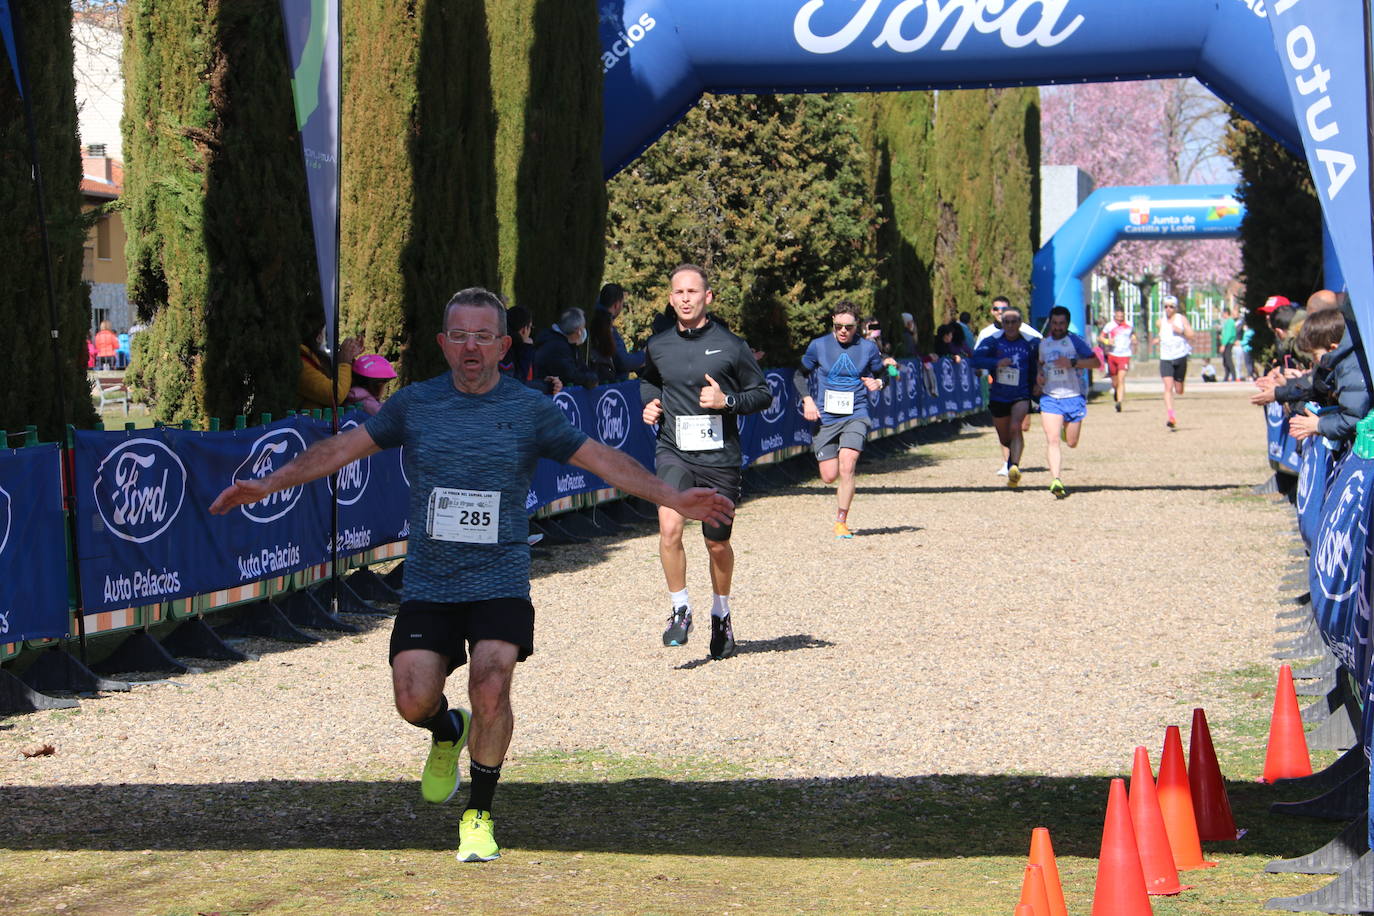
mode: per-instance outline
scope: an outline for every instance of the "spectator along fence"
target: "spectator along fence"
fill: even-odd
[[[300,627],[353,628],[335,612],[381,613],[366,602],[396,598],[399,580],[385,581],[367,567],[406,556],[408,488],[401,448],[385,451],[345,467],[336,478],[291,488],[217,518],[206,509],[231,479],[263,477],[330,433],[330,423],[319,415],[299,414],[249,427],[240,417],[233,430],[174,428],[71,431],[66,448],[30,440],[24,447],[0,452],[0,713],[77,703],[53,694],[128,688],[96,672],[188,669],[176,658],[243,658],[220,637],[234,632],[313,642]],[[875,436],[889,435],[983,410],[986,400],[983,384],[967,362],[944,360],[926,366],[906,360],[872,404]],[[592,437],[653,467],[654,431],[642,422],[638,384],[631,382],[590,389],[566,389],[554,398],[570,421]],[[746,465],[769,463],[799,454],[809,446],[812,426],[803,418],[789,369],[765,373],[774,399],[762,413],[737,418]],[[541,461],[527,499],[526,510],[554,531],[569,512],[624,497],[594,475],[576,467]],[[366,418],[350,411],[339,419],[344,430]],[[337,502],[337,537],[331,546],[332,514]]]

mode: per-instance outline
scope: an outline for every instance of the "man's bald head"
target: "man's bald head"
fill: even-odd
[[[1339,297],[1334,291],[1323,289],[1311,294],[1306,304],[1306,310],[1309,315],[1326,310],[1334,310],[1339,308]]]

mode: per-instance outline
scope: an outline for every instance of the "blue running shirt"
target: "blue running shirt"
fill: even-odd
[[[821,424],[827,425],[857,417],[869,419],[868,406],[874,393],[868,391],[862,380],[864,376],[883,378],[883,358],[877,347],[871,340],[860,338],[843,347],[831,333],[812,340],[802,358],[801,373],[809,377],[815,375],[816,392],[813,396],[821,413]],[[831,414],[826,409],[826,390],[853,395],[853,413]]]
[[[403,468],[410,487],[408,556],[403,586],[405,599],[439,602],[463,602],[496,598],[529,598],[529,555],[526,501],[539,457],[565,463],[588,437],[569,424],[552,400],[505,375],[490,392],[477,396],[458,391],[447,374],[401,388],[364,426],[380,448],[404,447]],[[435,488],[485,493],[488,506],[499,505],[499,517],[493,519],[494,543],[441,540],[429,536],[430,497]]]
[[[1038,370],[1038,350],[1039,340],[1031,340],[1023,335],[1014,340],[1007,339],[1002,333],[988,335],[978,346],[971,359],[974,366],[989,373],[990,388],[989,399],[1003,404],[1031,398]],[[1000,370],[997,364],[1006,357],[1014,360],[1011,366]]]

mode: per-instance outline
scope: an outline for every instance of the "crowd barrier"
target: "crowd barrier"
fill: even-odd
[[[330,424],[319,416],[299,414],[249,427],[241,420],[233,430],[174,428],[74,431],[69,438],[69,487],[64,491],[61,450],[53,444],[0,451],[0,572],[6,573],[0,601],[0,663],[78,634],[87,640],[147,630],[153,626],[290,596],[330,576],[332,485],[327,479],[286,490],[220,517],[211,517],[206,508],[232,479],[263,477],[330,433]],[[405,476],[402,449],[392,449],[351,464],[338,473],[337,563],[340,572],[405,556],[409,483]],[[886,435],[984,409],[984,385],[969,364],[946,359],[927,365],[905,360],[872,403],[874,435]],[[645,424],[636,381],[590,389],[566,389],[553,399],[570,421],[593,439],[624,451],[653,468],[654,431]],[[811,433],[787,369],[765,373],[774,399],[766,411],[737,418],[745,465],[785,458],[809,446]],[[527,498],[527,512],[544,517],[623,496],[597,477],[576,467],[541,460]],[[350,411],[339,419],[344,430],[366,418]],[[73,518],[64,515],[64,492]]]
[[[1306,547],[1306,595],[1298,598],[1292,629],[1299,635],[1279,647],[1279,658],[1324,658],[1294,674],[1317,684],[1301,692],[1324,697],[1302,714],[1305,722],[1322,722],[1309,739],[1319,748],[1345,751],[1345,755],[1324,772],[1309,779],[1320,795],[1306,801],[1276,805],[1276,810],[1351,822],[1344,832],[1324,848],[1299,859],[1271,863],[1271,870],[1341,874],[1333,883],[1300,899],[1285,900],[1280,908],[1319,912],[1361,912],[1374,907],[1374,866],[1369,849],[1374,840],[1374,790],[1369,786],[1374,750],[1374,673],[1371,669],[1371,598],[1374,594],[1374,541],[1368,534],[1374,503],[1374,415],[1363,421],[1354,447],[1340,447],[1319,435],[1299,441],[1290,437],[1283,407],[1273,403],[1265,409],[1269,461],[1277,473],[1297,475],[1292,494],[1299,534]]]

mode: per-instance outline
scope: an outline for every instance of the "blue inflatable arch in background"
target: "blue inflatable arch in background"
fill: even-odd
[[[1289,148],[1300,152],[1302,144],[1268,22],[1244,0],[600,0],[605,126],[602,159],[607,178],[628,164],[708,91],[719,93],[952,89],[1193,76]]]
[[[1038,327],[1054,305],[1069,308],[1072,328],[1080,332],[1087,325],[1081,281],[1118,241],[1126,240],[1196,240],[1237,237],[1245,209],[1234,197],[1234,187],[1226,185],[1123,187],[1104,188],[1094,191],[1033,258],[1032,319]]]

